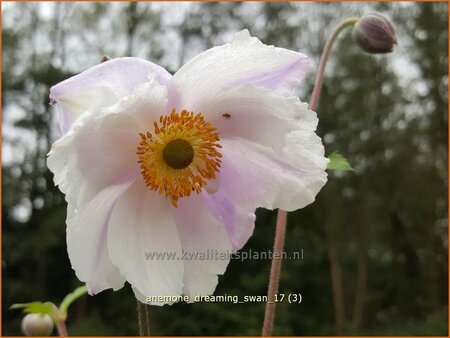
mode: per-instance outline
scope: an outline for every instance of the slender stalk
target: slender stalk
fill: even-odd
[[[316,109],[320,96],[323,83],[324,73],[325,67],[328,60],[329,54],[333,44],[340,32],[345,28],[354,25],[359,19],[355,17],[351,17],[343,21],[337,26],[332,34],[328,39],[324,47],[319,65],[318,71],[316,77],[310,102],[309,109],[314,110]]]
[[[273,252],[277,253],[279,259],[272,259],[268,290],[268,301],[266,305],[263,327],[262,332],[262,336],[270,336],[272,333],[276,307],[275,298],[278,291],[281,268],[281,259],[284,248],[284,242],[286,229],[287,213],[286,211],[279,209],[277,219]],[[337,26],[332,34],[327,41],[324,47],[314,85],[312,95],[309,106],[309,109],[314,110],[316,109],[320,96],[323,80],[325,67],[333,44],[340,32],[345,28],[353,25],[360,19],[352,17],[343,21]]]
[[[148,309],[146,304],[144,304],[137,300],[137,309],[138,321],[139,335],[142,336],[150,336],[150,327],[148,313]]]
[[[58,335],[62,337],[66,337],[68,336],[68,332],[66,327],[65,322],[64,320],[61,320],[56,323],[58,325],[56,325],[58,333]]]
[[[281,257],[284,246],[286,227],[287,212],[282,209],[278,210],[277,221],[273,251],[274,258],[272,260],[268,290],[268,301],[266,305],[265,315],[262,332],[262,336],[270,336],[272,331],[274,321],[276,304],[275,301],[275,297],[278,291],[279,281],[282,261]],[[279,259],[275,259],[276,256]]]

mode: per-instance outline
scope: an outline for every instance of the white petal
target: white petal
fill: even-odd
[[[50,100],[52,104],[56,103],[59,107],[60,121],[60,127],[63,134],[67,132],[71,125],[79,116],[90,108],[101,105],[106,106],[116,103],[119,99],[132,93],[136,86],[146,82],[150,76],[155,77],[158,82],[164,84],[170,80],[171,76],[168,72],[161,67],[148,61],[136,58],[126,57],[113,59],[99,64],[50,88]]]
[[[167,93],[165,88],[154,81],[145,84],[136,89],[135,93],[121,100],[115,105],[99,111],[88,112],[78,119],[68,133],[54,144],[49,154],[47,163],[49,168],[55,175],[54,180],[64,194],[71,208],[78,208],[98,194],[103,188],[114,183],[123,176],[136,177],[140,171],[137,161],[136,149],[140,141],[139,132],[146,131],[166,108],[167,102]]]
[[[328,162],[324,155],[324,148],[320,138],[315,133],[318,121],[316,113],[308,109],[307,105],[294,96],[283,96],[267,89],[248,84],[232,88],[225,89],[215,95],[208,96],[199,106],[199,110],[207,117],[208,122],[218,129],[223,147],[222,153],[224,157],[219,179],[221,187],[234,202],[239,201],[244,208],[253,207],[282,208],[293,210],[303,207],[313,201],[315,196],[326,181],[325,170]],[[297,189],[298,196],[289,190]],[[295,198],[289,199],[292,194]]]
[[[218,280],[217,276],[224,273],[229,262],[232,247],[224,226],[216,219],[212,215],[209,211],[202,197],[197,195],[193,195],[189,197],[178,200],[178,208],[172,208],[172,212],[177,225],[182,247],[184,252],[184,283],[183,294],[187,295],[192,298],[196,295],[209,295],[213,293],[216,287]]]
[[[250,37],[248,30],[244,30],[235,35],[232,41],[222,46],[212,48],[200,54],[185,65],[175,74],[169,84],[172,91],[171,105],[178,109],[182,108],[196,110],[198,102],[202,101],[205,95],[213,94],[224,88],[249,83],[264,87],[283,93],[290,93],[302,79],[308,69],[308,61],[305,55],[284,49],[262,44],[256,37]],[[177,90],[177,95],[173,94]]]
[[[144,304],[148,304],[150,303],[146,300],[146,296],[140,292],[136,288],[132,287],[132,289],[135,295],[136,299],[140,301],[140,302]]]
[[[321,167],[303,169],[299,163],[291,164],[291,159],[278,154],[271,148],[239,138],[228,138],[221,141],[223,158],[220,174],[221,187],[229,197],[244,208],[264,207],[270,209],[280,208],[288,211],[292,211],[303,207],[313,202],[316,195],[326,182],[327,175],[325,171],[327,160],[323,158]],[[301,154],[301,149],[295,149],[296,143],[285,146],[290,152]],[[315,155],[319,158],[324,155],[319,153]],[[316,142],[320,142],[318,136]]]
[[[298,129],[285,135],[285,145],[282,150],[283,159],[295,167],[312,174],[315,173],[320,173],[326,170],[329,160],[324,155],[324,147],[319,137],[314,133],[308,130]]]
[[[175,257],[181,258],[181,246],[178,232],[169,209],[169,203],[156,192],[149,190],[141,180],[139,180],[129,188],[117,203],[111,215],[108,245],[110,256],[113,263],[119,268],[120,272],[135,289],[143,296],[176,296],[182,294],[184,268],[181,260]],[[164,303],[156,303],[157,306]],[[169,257],[174,254],[174,258]]]
[[[116,201],[131,184],[134,181],[126,181],[119,184],[107,187],[98,194],[94,199],[72,214],[67,220],[67,244],[69,257],[73,268],[76,272],[77,277],[82,281],[86,282],[88,290],[90,294],[96,294],[106,289],[111,288],[117,290],[123,286],[125,279],[119,272],[119,271],[112,263],[109,256],[107,244],[108,232],[108,225],[112,209]]]
[[[218,93],[207,97],[199,106],[198,111],[203,113],[211,124],[218,129],[221,139],[231,136],[242,137],[257,143],[272,147],[276,152],[280,153],[285,145],[285,135],[296,130],[303,130],[307,133],[314,134],[318,121],[316,113],[308,109],[308,105],[302,102],[295,96],[286,97],[264,88],[257,87],[253,85],[244,85],[236,87],[225,89]]]
[[[209,210],[219,222],[225,225],[226,230],[228,237],[231,242],[233,251],[236,251],[242,248],[246,243],[253,233],[255,218],[255,210],[249,211],[244,210],[239,204],[228,197],[222,189],[211,195],[207,194],[203,195]]]

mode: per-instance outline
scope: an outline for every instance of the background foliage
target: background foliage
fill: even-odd
[[[65,203],[63,195],[54,186],[45,162],[50,145],[58,136],[55,113],[48,103],[49,86],[98,63],[102,55],[143,57],[160,64],[173,73],[194,55],[231,37],[234,32],[246,28],[265,43],[300,51],[311,56],[316,67],[322,47],[332,28],[343,18],[376,10],[390,16],[397,25],[399,46],[393,54],[375,57],[362,53],[353,45],[349,33],[335,46],[318,110],[320,124],[318,132],[323,138],[328,154],[338,151],[347,157],[356,171],[330,174],[330,180],[313,205],[290,214],[286,248],[290,252],[304,249],[304,259],[284,261],[280,291],[302,293],[302,304],[281,303],[278,308],[274,335],[386,335],[447,335],[448,217],[447,209],[448,79],[448,3],[93,3],[30,3],[3,3],[2,106],[3,110],[2,213],[2,315],[3,335],[20,335],[20,312],[8,310],[11,304],[37,300],[59,302],[65,294],[81,284],[76,278],[67,257],[65,239]],[[263,317],[264,304],[199,303],[150,308],[152,330],[154,335],[259,335]],[[128,286],[118,292],[106,291],[95,297],[84,297],[71,306],[67,328],[71,335],[136,335],[135,302]],[[215,294],[242,295],[265,295],[270,261],[248,261],[231,261]],[[270,250],[273,243],[275,216],[273,211],[259,210],[255,233],[243,250]],[[315,71],[314,67],[298,92],[303,101],[309,101]]]

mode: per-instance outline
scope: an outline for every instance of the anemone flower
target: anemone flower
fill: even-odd
[[[178,70],[173,76],[161,67],[144,60],[130,57],[113,59],[97,65],[52,87],[49,101],[59,107],[59,120],[62,137],[54,143],[48,155],[48,166],[53,173],[55,183],[65,195],[67,203],[67,242],[69,258],[78,278],[86,283],[91,295],[109,288],[120,289],[127,280],[131,285],[138,300],[145,302],[147,297],[184,295],[190,297],[213,294],[218,282],[218,275],[224,274],[231,255],[215,255],[206,259],[196,259],[195,253],[211,251],[221,253],[231,253],[242,248],[254,231],[255,208],[295,210],[312,203],[327,179],[323,144],[315,132],[318,120],[316,115],[292,93],[305,74],[308,64],[306,55],[265,45],[245,30],[236,34],[230,43],[204,51]],[[160,305],[168,302],[153,302]]]

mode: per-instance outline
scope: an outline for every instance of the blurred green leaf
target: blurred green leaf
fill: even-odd
[[[47,314],[51,316],[53,319],[54,315],[54,304],[53,304],[49,302],[44,303],[36,301],[34,302],[18,304],[14,304],[9,308],[12,309],[23,309],[24,312],[29,313],[34,313]]]
[[[354,170],[346,159],[339,153],[335,151],[328,158],[330,161],[327,168],[328,170],[343,171],[354,171]]]
[[[69,306],[77,299],[88,292],[86,286],[81,286],[76,289],[71,293],[67,294],[66,296],[61,303],[59,308],[65,319],[67,318],[67,311]]]

